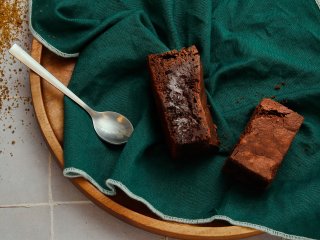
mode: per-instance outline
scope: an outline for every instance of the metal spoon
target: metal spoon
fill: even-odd
[[[92,119],[94,128],[98,136],[103,140],[112,144],[120,145],[127,142],[133,131],[133,127],[131,123],[127,118],[120,114],[115,112],[105,111],[107,112],[99,112],[95,111],[86,104],[70,90],[65,86],[42,66],[20,47],[15,44],[10,48],[9,52],[15,57],[35,72],[40,76],[62,92],[79,105],[84,109],[85,109]]]

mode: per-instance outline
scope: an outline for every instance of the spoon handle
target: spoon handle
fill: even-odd
[[[10,53],[19,60],[40,76],[62,92],[82,107],[91,115],[95,112],[85,103],[77,96],[49,72],[26,52],[19,46],[15,43],[9,50]]]

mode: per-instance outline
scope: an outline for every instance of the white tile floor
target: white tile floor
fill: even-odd
[[[62,172],[51,155],[40,133],[32,108],[27,69],[18,62],[11,65],[14,61],[6,52],[1,58],[5,59],[4,64],[0,65],[0,69],[4,70],[4,79],[9,80],[6,84],[9,88],[11,99],[1,99],[3,105],[0,110],[0,166],[0,240],[20,240],[24,239],[41,240],[45,239],[56,240],[72,239],[83,240],[88,239],[92,240],[111,239],[117,240],[134,239],[140,240],[149,239],[172,239],[162,236],[152,234],[131,226],[113,217],[93,204],[72,185],[69,181],[62,176]],[[27,24],[25,20],[19,38],[16,42],[30,50],[31,36],[27,28]],[[257,237],[248,238],[248,240],[274,240],[278,239],[265,234]],[[21,69],[21,71],[14,70]]]

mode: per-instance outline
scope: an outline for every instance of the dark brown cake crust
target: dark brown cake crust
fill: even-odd
[[[158,111],[161,117],[163,127],[169,146],[171,154],[173,158],[178,158],[186,156],[190,154],[199,154],[210,149],[216,149],[219,144],[216,127],[212,120],[207,104],[207,100],[204,85],[202,67],[199,53],[194,45],[188,48],[184,48],[180,51],[174,50],[161,54],[152,54],[148,56],[148,64],[152,82],[152,87],[156,102]]]
[[[303,121],[303,117],[297,113],[280,104],[270,99],[263,99],[257,107],[254,112],[244,132],[241,136],[239,142],[226,162],[224,170],[229,173],[234,177],[251,185],[260,188],[264,188],[268,186],[275,177],[277,171]]]

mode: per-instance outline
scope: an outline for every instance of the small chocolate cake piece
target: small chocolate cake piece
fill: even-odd
[[[180,51],[174,50],[161,54],[152,54],[148,56],[148,63],[152,81],[152,87],[156,102],[157,108],[161,118],[163,128],[168,142],[172,157],[177,158],[188,156],[191,154],[200,154],[210,149],[217,149],[219,144],[216,126],[213,122],[207,104],[207,99],[204,86],[202,67],[198,50],[194,45],[188,48],[184,48]]]
[[[303,117],[297,113],[280,104],[270,99],[263,99],[255,110],[244,132],[241,136],[239,141],[226,163],[224,167],[225,172],[232,174],[232,176],[243,182],[243,181],[250,185],[263,189],[269,185],[275,177],[278,169],[303,121]]]

